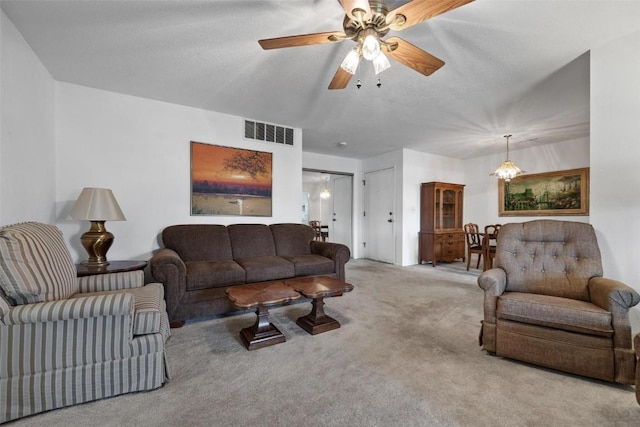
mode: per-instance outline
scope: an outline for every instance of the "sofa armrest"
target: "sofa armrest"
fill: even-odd
[[[628,286],[618,281],[600,277],[592,277],[588,283],[589,294],[592,303],[605,310],[609,311],[612,315],[612,326],[614,330],[614,340],[616,348],[632,348],[631,337],[631,328],[628,313],[630,308],[636,305],[640,302],[640,295],[634,290]]]
[[[171,321],[181,319],[174,319],[174,315],[180,303],[186,292],[186,265],[175,250],[164,248],[160,248],[153,256],[150,261],[150,267],[153,278],[164,285],[166,305],[167,305],[167,312]]]
[[[97,292],[126,289],[137,288],[144,285],[144,273],[141,269],[136,271],[100,274],[80,277],[78,279],[79,293]]]
[[[345,272],[344,267],[350,258],[350,249],[345,245],[337,243],[317,241],[311,241],[310,249],[312,254],[319,255],[333,260],[336,274],[338,279],[345,281]]]
[[[12,308],[2,319],[6,326],[33,323],[42,323],[67,320],[96,318],[110,316],[133,316],[134,310],[134,297],[131,293],[122,292],[73,298],[64,300],[19,305]]]

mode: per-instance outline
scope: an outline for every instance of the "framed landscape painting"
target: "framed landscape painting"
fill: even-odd
[[[191,141],[191,215],[217,215],[272,216],[272,153],[207,144]]]
[[[508,182],[500,180],[498,184],[499,188],[499,216],[587,215],[589,214],[589,168],[582,168],[546,173],[522,175]]]

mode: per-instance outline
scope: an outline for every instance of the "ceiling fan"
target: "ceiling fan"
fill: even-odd
[[[385,40],[381,39],[391,30],[400,31],[433,17],[469,3],[475,0],[413,0],[392,10],[381,0],[339,0],[346,13],[343,23],[343,31],[337,31],[289,36],[258,40],[263,49],[270,49],[340,42],[346,39],[354,40],[358,44],[347,56],[337,70],[328,88],[333,90],[346,88],[361,59],[371,60],[376,74],[386,70],[390,65],[386,55],[424,75],[428,76],[444,65],[443,61],[398,37],[392,37]]]

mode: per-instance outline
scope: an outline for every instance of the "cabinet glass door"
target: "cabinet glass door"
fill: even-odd
[[[441,213],[442,209],[441,196],[441,190],[437,187],[435,190],[435,210],[434,215],[435,213],[434,222],[435,220],[434,228],[437,230],[442,228],[442,218]]]
[[[449,229],[456,228],[456,191],[447,189],[443,191],[442,212],[442,228]]]

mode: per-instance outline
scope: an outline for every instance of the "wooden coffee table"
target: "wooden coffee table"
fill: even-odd
[[[286,280],[285,283],[293,289],[303,295],[304,297],[312,299],[312,309],[310,313],[297,319],[296,323],[304,330],[313,335],[339,328],[340,324],[337,320],[325,314],[323,309],[325,297],[333,297],[340,296],[345,292],[350,292],[354,286],[341,280],[325,276],[317,277],[305,277]]]
[[[277,305],[281,305],[290,301],[300,298],[300,294],[290,287],[286,285],[281,281],[273,282],[258,283],[236,286],[226,290],[228,297],[233,304],[239,308],[249,309],[250,308],[256,308],[257,319],[253,326],[242,329],[240,333],[241,340],[248,350],[253,350],[287,341],[286,338],[268,319],[268,307]]]

